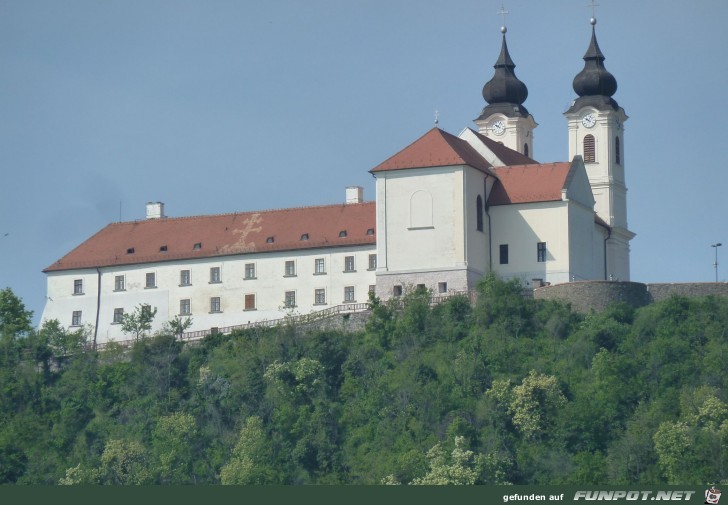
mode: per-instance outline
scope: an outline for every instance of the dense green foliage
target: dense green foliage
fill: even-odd
[[[80,483],[131,484],[405,483],[412,484],[716,484],[728,481],[728,416],[726,364],[728,357],[728,298],[675,298],[637,310],[618,304],[601,314],[577,315],[561,303],[524,298],[518,285],[488,277],[480,284],[476,303],[459,296],[431,308],[428,292],[412,291],[398,305],[372,300],[372,315],[363,333],[315,332],[289,326],[210,336],[194,346],[176,341],[174,324],[161,334],[139,339],[129,351],[112,346],[100,353],[85,349],[83,332],[69,332],[53,321],[34,331],[30,314],[10,290],[0,291],[0,483],[76,484]]]

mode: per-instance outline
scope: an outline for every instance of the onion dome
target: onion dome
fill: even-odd
[[[506,28],[502,26],[501,31],[503,35],[501,52],[496,63],[494,76],[484,85],[482,93],[483,97],[488,104],[483,110],[479,119],[483,119],[494,113],[499,112],[509,117],[519,116],[524,118],[530,114],[523,105],[528,95],[528,91],[526,85],[516,77],[514,71],[515,65],[509,54],[506,41]]]
[[[576,101],[580,106],[591,105],[599,109],[606,107],[616,109],[620,106],[611,97],[617,92],[617,82],[614,76],[605,68],[604,63],[605,58],[598,45],[595,32],[596,19],[591,17],[592,33],[590,44],[583,58],[585,62],[584,68],[576,75],[573,81],[573,88],[579,97]]]

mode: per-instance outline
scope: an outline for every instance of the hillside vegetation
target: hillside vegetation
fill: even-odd
[[[100,353],[85,350],[83,332],[69,332],[53,321],[33,330],[29,313],[9,289],[0,292],[0,482],[26,484],[204,484],[340,484],[692,484],[725,483],[728,478],[728,416],[726,364],[728,357],[728,298],[675,298],[636,310],[618,304],[602,314],[579,315],[557,302],[523,298],[519,285],[488,277],[479,286],[476,304],[458,296],[431,308],[428,293],[413,291],[396,306],[372,300],[372,316],[362,333],[310,332],[291,326],[209,336],[197,345],[182,345],[170,331],[140,339],[129,351],[112,346]]]

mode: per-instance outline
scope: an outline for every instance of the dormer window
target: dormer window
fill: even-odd
[[[133,254],[135,253],[135,249],[132,247],[133,248],[128,248],[127,250],[127,254]]]
[[[202,245],[199,241],[198,243],[195,243],[193,247],[193,250],[200,250]]]
[[[160,246],[160,252],[166,252],[168,250],[167,245],[164,245]]]
[[[269,236],[271,237],[267,237],[266,242],[267,243],[269,244],[274,243],[274,239],[275,240],[273,236]]]
[[[374,235],[374,229],[372,228],[368,228],[366,234],[367,236],[371,236]]]
[[[309,234],[307,233],[303,233],[305,234],[302,234],[300,239],[301,241],[305,241],[309,240]]]
[[[339,238],[346,238],[347,236],[347,231],[345,230],[343,230],[339,232]]]

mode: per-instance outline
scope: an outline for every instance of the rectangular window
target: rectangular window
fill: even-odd
[[[72,314],[72,321],[71,325],[74,326],[79,326],[81,325],[82,317],[82,311],[73,311]]]
[[[181,300],[180,301],[180,315],[187,315],[191,314],[191,308],[190,299],[183,299]]]
[[[248,263],[246,264],[245,265],[245,279],[255,279],[256,277],[256,267],[255,263]]]
[[[151,305],[146,304],[142,304],[144,305],[141,305],[141,310],[142,314],[149,317],[153,316],[152,313],[152,309]]]
[[[376,285],[369,285],[368,288],[368,292],[371,293],[375,293],[376,287]]]
[[[347,272],[351,272],[355,271],[355,269],[354,256],[346,256],[345,259],[345,266],[344,271]]]
[[[315,261],[315,269],[314,273],[317,274],[324,274],[326,273],[325,266],[325,262],[324,258],[316,258]]]
[[[439,282],[438,285],[438,292],[441,294],[447,293],[447,282]]]
[[[499,246],[500,250],[500,264],[508,264],[509,262],[509,253],[508,244],[502,244]]]
[[[180,286],[187,286],[191,285],[191,279],[190,270],[181,270],[180,273]]]
[[[220,297],[211,297],[210,302],[210,312],[213,313],[217,313],[221,312],[221,301]]]
[[[292,308],[296,306],[296,292],[294,291],[286,291],[284,295],[284,304],[286,308]]]
[[[290,260],[285,262],[285,271],[284,275],[287,276],[295,276],[296,274],[295,262],[294,260]]]
[[[210,283],[219,283],[221,282],[221,278],[220,267],[211,267],[210,270]]]
[[[377,267],[377,255],[375,254],[370,254],[368,258],[369,258],[369,265],[368,269],[371,270],[375,270]]]
[[[73,294],[76,295],[82,295],[83,293],[83,280],[81,279],[75,279],[74,282],[74,289]]]
[[[355,300],[355,294],[354,287],[352,286],[348,286],[344,288],[344,301],[347,302],[354,302]]]
[[[154,273],[146,273],[146,278],[145,287],[148,288],[155,288],[156,286],[156,274]]]
[[[114,309],[113,322],[115,324],[119,324],[123,322],[124,309],[122,308],[116,308]]]
[[[393,288],[393,296],[398,297],[402,296],[403,290],[402,286],[400,285],[395,285]]]
[[[539,242],[537,245],[537,261],[540,262],[545,262],[547,257],[546,243],[544,242]]]
[[[117,291],[124,291],[125,289],[125,276],[123,275],[118,275],[116,276],[115,277],[115,285],[114,290]]]
[[[245,306],[245,310],[256,310],[256,295],[254,294],[246,294],[244,300]]]
[[[326,304],[326,294],[325,289],[315,289],[315,304],[319,305],[324,304]]]

